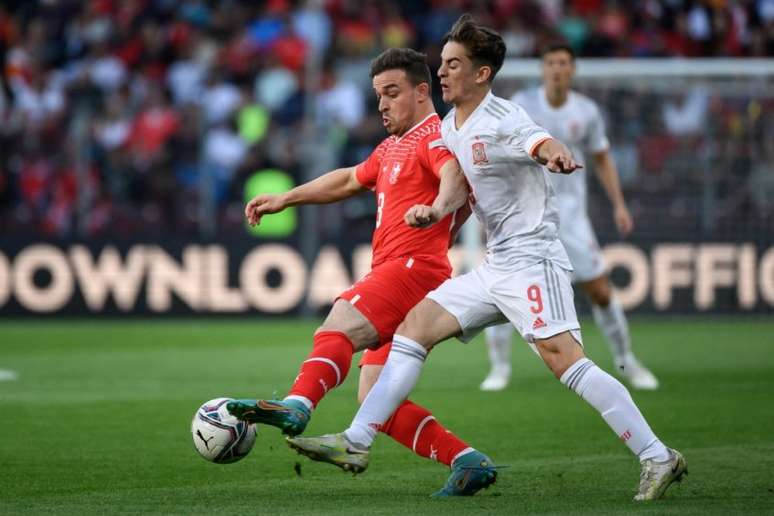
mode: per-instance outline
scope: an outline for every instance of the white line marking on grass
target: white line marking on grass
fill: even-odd
[[[14,371],[10,370],[0,369],[0,381],[13,381],[18,379],[18,374]]]

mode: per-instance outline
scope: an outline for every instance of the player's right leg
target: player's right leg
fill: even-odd
[[[662,496],[672,483],[680,480],[687,471],[685,460],[679,452],[667,448],[654,433],[639,410],[625,386],[612,376],[602,370],[584,355],[581,347],[570,332],[565,332],[534,342],[544,361],[561,382],[596,409],[610,427],[640,461],[641,467],[640,485],[635,500],[642,501],[656,499]]]
[[[538,353],[557,378],[597,410],[614,432],[639,459],[643,469],[638,500],[653,499],[661,496],[669,485],[680,478],[685,471],[685,462],[679,454],[668,449],[653,432],[626,389],[617,379],[602,370],[584,355],[580,338],[580,327],[575,313],[570,273],[548,261],[541,265],[521,270],[513,282],[516,287],[509,295],[498,297],[498,302],[507,303],[503,310],[526,338],[532,341]]]
[[[570,272],[547,260],[542,263],[503,276],[496,284],[501,285],[493,296],[499,307],[525,339],[533,344],[535,350],[558,379],[596,409],[613,431],[640,460],[643,470],[639,493],[646,493],[641,500],[661,496],[669,485],[681,476],[685,461],[676,453],[671,452],[655,435],[635,404],[628,390],[616,379],[599,368],[584,355],[578,319],[576,315]],[[677,467],[674,474],[669,474],[666,464]]]
[[[511,344],[514,331],[513,326],[509,323],[492,326],[486,328],[484,333],[490,361],[490,372],[481,384],[479,388],[483,391],[499,391],[505,389],[510,381],[511,371]]]
[[[315,331],[313,349],[301,366],[300,370],[287,396],[281,400],[245,399],[229,402],[227,408],[235,417],[254,423],[261,423],[279,428],[283,433],[293,436],[303,432],[309,421],[312,411],[329,390],[335,388],[343,382],[349,371],[353,354],[379,341],[379,335],[371,323],[345,299],[339,299],[335,303],[324,323]]]

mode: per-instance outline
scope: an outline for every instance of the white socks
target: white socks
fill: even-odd
[[[417,383],[427,354],[424,347],[411,339],[398,335],[394,335],[391,349],[387,361],[376,382],[364,400],[350,426],[345,432],[346,438],[352,443],[365,448],[370,448],[380,428],[391,416],[396,409],[409,395]]]
[[[512,344],[511,344],[514,327],[509,323],[498,325],[485,328],[486,341],[492,370],[496,370],[505,373],[509,376],[511,372],[511,354]]]
[[[633,401],[627,389],[616,379],[596,366],[590,359],[582,358],[567,369],[560,379],[563,384],[574,391],[597,410],[608,424],[619,437],[640,460],[655,459],[659,461],[668,460],[669,451],[653,432]]]
[[[596,305],[592,304],[592,312],[595,322],[604,336],[613,355],[615,363],[617,368],[621,368],[632,357],[630,337],[627,319],[622,307],[617,299],[613,295],[608,306],[604,308]]]

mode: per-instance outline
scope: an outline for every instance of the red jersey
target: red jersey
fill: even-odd
[[[437,114],[433,113],[400,137],[394,135],[387,138],[374,150],[367,160],[357,166],[356,171],[357,179],[363,186],[375,191],[377,203],[376,223],[372,241],[373,256],[372,268],[388,260],[404,257],[427,257],[440,258],[448,265],[447,255],[453,218],[453,213],[438,223],[426,229],[412,228],[405,223],[404,216],[407,210],[417,204],[431,205],[437,196],[440,182],[440,169],[446,162],[454,157],[444,144],[440,132],[441,121]]]

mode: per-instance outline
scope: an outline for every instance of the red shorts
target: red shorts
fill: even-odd
[[[413,258],[405,257],[385,262],[377,266],[363,278],[338,297],[347,300],[365,316],[378,332],[381,346],[375,350],[366,350],[362,357],[359,365],[382,365],[386,362],[393,334],[410,310],[429,293],[450,277],[451,268],[446,258]]]

